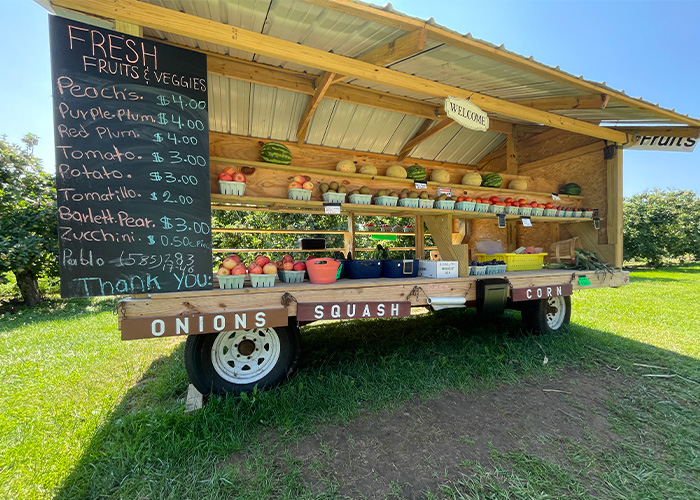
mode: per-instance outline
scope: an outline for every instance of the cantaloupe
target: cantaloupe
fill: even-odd
[[[524,179],[512,179],[508,185],[509,190],[510,189],[522,191],[526,191],[528,185],[526,180]]]
[[[346,159],[338,162],[336,166],[336,170],[342,172],[351,173],[355,173],[356,171],[356,167],[353,161],[348,159]]]
[[[477,172],[467,172],[463,177],[460,184],[471,186],[480,186],[482,181],[482,175]]]
[[[403,178],[403,179],[407,178],[407,173],[405,168],[400,165],[393,165],[388,168],[386,172],[386,176],[390,177],[399,178]]]
[[[438,169],[439,170],[434,170],[431,174],[431,181],[433,181],[443,183],[449,183],[450,179],[450,175],[446,170]]]
[[[377,173],[377,168],[373,165],[369,164],[361,167],[359,172],[363,174],[372,175],[376,175]]]

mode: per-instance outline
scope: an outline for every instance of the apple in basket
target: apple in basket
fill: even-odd
[[[263,268],[255,262],[251,262],[248,266],[248,270],[249,274],[262,274],[263,272]]]
[[[233,181],[233,176],[225,172],[221,172],[218,176],[218,180],[223,181]]]
[[[246,267],[244,264],[240,263],[234,267],[230,272],[233,275],[245,275],[247,271]]]
[[[293,263],[293,265],[292,270],[297,271],[305,271],[306,269],[306,265],[305,263],[300,261],[297,261]]]
[[[278,270],[276,264],[272,262],[267,262],[262,269],[263,274],[276,274]]]
[[[270,258],[264,255],[257,255],[255,259],[255,263],[259,265],[261,267],[263,267],[268,263],[270,262]]]
[[[231,274],[231,271],[227,268],[222,265],[218,268],[217,273],[217,275],[222,276],[226,276]]]
[[[246,176],[243,174],[238,172],[233,174],[233,181],[242,183],[246,183]]]
[[[293,256],[289,254],[285,254],[282,258],[282,261],[285,262],[293,262],[294,260]]]
[[[230,254],[223,260],[222,264],[224,267],[228,269],[232,269],[237,265],[241,263],[241,261],[240,257],[234,254]]]
[[[283,261],[282,264],[282,270],[289,271],[293,270],[294,264],[294,262],[292,261]]]

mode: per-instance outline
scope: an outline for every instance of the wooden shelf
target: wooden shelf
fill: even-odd
[[[247,160],[232,159],[214,156],[209,161],[216,163],[291,172],[306,174],[327,175],[332,174],[342,178],[364,180],[383,181],[387,183],[402,184],[413,187],[414,181],[410,179],[405,179],[376,175],[369,175],[356,173],[338,172],[333,170],[267,163]],[[504,188],[494,188],[482,186],[468,186],[460,184],[439,183],[427,180],[428,187],[448,187],[460,191],[482,191],[495,194],[508,194],[516,196],[551,197],[551,192],[541,192],[523,191]],[[560,200],[582,200],[583,196],[578,196],[559,194]],[[528,178],[528,175],[512,175],[512,177]]]
[[[304,212],[324,214],[323,202],[261,197],[224,195],[211,193],[212,209],[227,210],[236,210],[240,209],[268,211]],[[341,215],[388,216],[399,217],[430,216],[450,215],[454,218],[463,219],[488,219],[497,220],[499,215],[492,213],[486,213],[458,210],[447,210],[431,208],[420,208],[394,207],[378,205],[364,205],[344,203],[341,206]],[[536,216],[529,216],[533,222],[552,222],[568,224],[572,223],[591,222],[592,218],[571,218]],[[506,214],[506,220],[519,220],[521,216]],[[393,234],[388,232],[374,232],[378,234]],[[412,234],[410,233],[393,233],[397,234]]]

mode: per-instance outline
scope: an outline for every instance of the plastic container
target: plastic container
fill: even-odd
[[[381,276],[389,278],[401,278],[416,277],[418,274],[418,270],[419,264],[418,259],[406,259],[402,260],[394,259],[382,261],[381,270]]]
[[[573,215],[573,211],[569,210],[565,210],[564,213],[564,217],[572,217]]]
[[[582,217],[587,218],[592,218],[594,213],[593,210],[585,210],[587,211],[583,211]]]
[[[543,215],[548,217],[552,217],[556,215],[557,211],[556,209],[544,209]]]
[[[489,208],[489,212],[498,214],[505,213],[505,209],[506,207],[502,205],[490,205]]]
[[[532,215],[535,216],[542,216],[544,211],[544,209],[537,207],[532,207]]]
[[[403,227],[403,232],[406,233],[414,233],[415,231],[415,227],[412,225],[408,225]]]
[[[233,195],[240,196],[244,194],[246,186],[246,184],[242,182],[226,181],[219,181],[219,185],[220,193],[226,195]]]
[[[327,192],[323,194],[323,198],[324,202],[331,203],[344,203],[346,198],[346,193],[341,193]]]
[[[434,206],[434,208],[438,209],[449,210],[453,210],[455,205],[455,201],[453,200],[436,200]]]
[[[339,273],[341,262],[337,260],[329,258],[314,258],[306,261],[307,269],[311,283],[318,284],[327,284],[335,282]]]
[[[382,196],[378,197],[375,197],[374,200],[375,205],[386,206],[393,206],[393,207],[397,206],[398,197],[386,196]]]
[[[415,208],[419,207],[419,199],[417,198],[404,198],[398,200],[398,205],[402,207]]]
[[[489,265],[483,266],[486,270],[486,275],[505,273],[507,269],[507,265],[504,265],[498,264],[496,265]]]
[[[519,215],[529,216],[532,215],[532,207],[519,207]]]
[[[485,275],[486,273],[486,266],[470,266],[469,269],[469,274],[471,275],[478,276]]]
[[[309,201],[311,198],[312,191],[310,190],[293,188],[288,190],[288,198],[292,200],[298,200]]]
[[[349,197],[349,202],[353,204],[367,205],[371,205],[372,194],[350,194]]]
[[[474,211],[475,207],[475,202],[467,202],[464,201],[460,202],[456,202],[455,205],[455,209],[459,210],[470,211]]]
[[[277,274],[249,274],[250,279],[252,287],[256,288],[260,288],[273,287],[277,276]]]
[[[572,216],[575,217],[579,218],[582,217],[583,212],[579,210],[574,210]]]
[[[489,210],[490,205],[487,203],[475,203],[475,211],[478,212],[483,213],[487,213]]]
[[[281,281],[287,283],[300,283],[304,281],[304,277],[306,273],[305,271],[282,270],[278,270],[278,275]]]
[[[220,289],[238,289],[243,288],[246,274],[241,274],[239,275],[218,275],[217,277]]]
[[[519,213],[519,207],[511,206],[506,206],[505,209],[505,213],[507,214],[514,215],[518,215]]]
[[[382,274],[382,260],[369,259],[371,260],[347,260],[345,264],[345,277],[351,279],[356,279],[379,278]]]
[[[548,253],[528,254],[502,253],[492,255],[482,254],[477,254],[478,260],[482,262],[494,259],[506,262],[506,267],[507,271],[532,270],[537,270],[542,268],[543,264],[543,259]]]
[[[434,200],[428,199],[419,199],[419,208],[433,208],[434,202]]]

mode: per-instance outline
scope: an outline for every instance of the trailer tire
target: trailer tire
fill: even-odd
[[[571,301],[570,296],[560,296],[526,302],[521,309],[523,328],[526,330],[545,334],[557,332],[566,330],[570,322],[571,310]]]
[[[291,324],[287,327],[279,327],[248,330],[241,330],[188,336],[185,348],[185,367],[190,380],[194,387],[203,394],[238,394],[252,391],[256,386],[260,389],[272,387],[287,378],[294,370],[298,360],[300,348],[300,336],[298,326]]]

